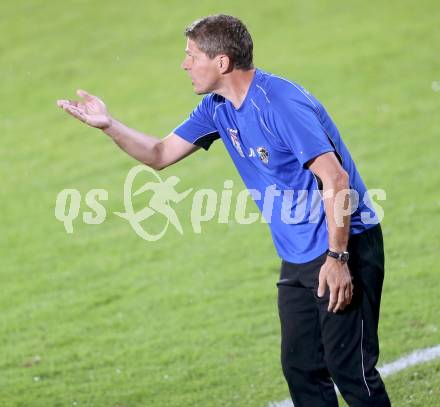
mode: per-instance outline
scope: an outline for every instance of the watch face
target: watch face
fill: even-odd
[[[343,252],[342,254],[341,252],[340,259],[343,262],[347,262],[349,259],[349,253],[347,252]]]

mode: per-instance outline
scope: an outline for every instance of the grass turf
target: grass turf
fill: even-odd
[[[219,11],[241,16],[254,36],[256,65],[302,83],[322,101],[336,121],[368,186],[387,190],[383,228],[386,241],[387,267],[381,318],[381,363],[392,360],[408,351],[440,343],[438,308],[439,269],[436,257],[440,236],[438,225],[440,200],[437,189],[440,177],[435,165],[438,152],[439,61],[434,52],[440,36],[437,26],[438,5],[435,1],[348,2],[227,2],[104,2],[4,1],[1,5],[0,48],[2,52],[0,100],[2,144],[0,155],[2,182],[0,205],[1,295],[0,341],[3,355],[0,361],[0,406],[263,406],[270,400],[284,399],[288,394],[279,365],[279,336],[275,286],[279,264],[266,225],[205,224],[201,235],[192,233],[188,217],[190,206],[186,201],[177,208],[185,232],[183,237],[171,229],[164,238],[154,244],[139,239],[125,222],[111,213],[123,209],[122,188],[125,175],[135,162],[117,150],[106,137],[73,121],[54,106],[56,98],[71,97],[79,86],[103,97],[114,116],[141,130],[163,137],[181,121],[198,101],[184,72],[179,69],[184,47],[183,27],[195,18]],[[243,187],[222,145],[217,142],[208,153],[201,152],[162,172],[161,176],[179,175],[182,191],[189,187],[222,189],[224,179],[234,179],[236,192]],[[54,216],[55,195],[64,188],[77,188],[84,196],[92,187],[108,189],[107,220],[100,226],[84,225],[79,218],[74,223],[74,234],[68,236]],[[435,405],[434,389],[440,386],[439,361],[386,379],[394,405]]]

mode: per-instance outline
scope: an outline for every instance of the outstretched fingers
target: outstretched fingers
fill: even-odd
[[[66,106],[72,106],[76,107],[83,106],[84,104],[80,102],[72,100],[57,100],[57,104],[60,108],[64,108]]]
[[[87,100],[91,100],[91,99],[95,98],[95,96],[90,94],[86,91],[81,89],[78,89],[76,93],[77,93],[77,95]]]
[[[70,103],[69,100],[57,100],[57,102],[56,102],[58,107],[63,108],[63,107],[68,105]]]
[[[72,105],[67,105],[63,107],[63,111],[64,110],[71,115],[76,118],[83,122],[87,122],[84,112],[77,107]]]

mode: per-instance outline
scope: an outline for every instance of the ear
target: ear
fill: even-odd
[[[226,55],[219,55],[218,66],[220,73],[222,73],[222,74],[230,72],[232,69],[232,62],[230,58]]]

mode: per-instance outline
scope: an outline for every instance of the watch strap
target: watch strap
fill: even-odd
[[[345,251],[340,252],[336,252],[331,250],[328,250],[327,255],[342,262],[342,263],[346,263],[348,261],[349,257],[349,252]]]

